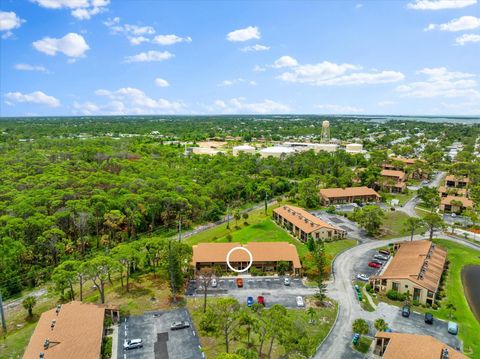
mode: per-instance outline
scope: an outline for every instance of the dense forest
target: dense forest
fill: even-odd
[[[131,242],[148,235],[167,237],[173,235],[180,220],[184,228],[217,220],[233,209],[284,195],[306,207],[318,206],[317,187],[342,187],[357,184],[371,185],[378,176],[378,165],[387,158],[387,150],[411,156],[422,139],[416,137],[399,145],[389,146],[392,139],[419,132],[419,125],[426,138],[439,137],[438,143],[425,143],[424,156],[431,164],[452,166],[443,159],[443,147],[459,140],[466,144],[465,150],[458,155],[465,160],[451,167],[455,172],[473,175],[480,180],[480,166],[470,158],[480,126],[416,123],[384,123],[345,119],[331,120],[332,136],[344,140],[356,138],[363,139],[373,133],[383,133],[379,138],[362,141],[367,148],[375,149],[368,160],[362,155],[349,155],[342,151],[334,153],[308,151],[281,159],[246,155],[234,156],[226,154],[211,156],[185,155],[183,145],[179,141],[215,138],[238,137],[233,143],[263,139],[270,141],[303,137],[314,139],[320,135],[322,118],[308,117],[304,119],[280,118],[219,117],[215,118],[172,118],[4,119],[0,120],[0,288],[6,297],[49,279],[53,269],[66,260],[88,258],[122,243]]]

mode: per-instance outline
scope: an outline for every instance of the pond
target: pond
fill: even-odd
[[[476,265],[467,265],[462,270],[462,281],[469,306],[479,322],[480,322],[480,266]]]

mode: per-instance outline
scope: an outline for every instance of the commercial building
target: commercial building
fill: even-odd
[[[351,144],[347,144],[345,149],[346,151],[346,153],[353,154],[359,154],[364,152],[363,150],[363,146],[362,144],[354,143],[349,143]]]
[[[386,332],[376,332],[373,353],[373,358],[392,359],[412,359],[416,358],[427,359],[467,359],[468,357],[446,344],[430,336],[426,335]]]
[[[289,265],[289,271],[294,274],[300,274],[301,266],[297,250],[295,246],[286,242],[252,242],[243,245],[239,243],[201,243],[193,246],[192,264],[196,270],[206,267],[220,266],[224,271],[231,271],[227,264],[227,256],[230,250],[237,247],[242,247],[248,250],[252,255],[252,267],[265,271],[276,271],[278,262],[287,262]],[[232,252],[229,258],[230,265],[237,270],[241,270],[247,267],[250,261],[248,253],[241,249],[237,249]]]
[[[235,156],[241,153],[243,153],[254,154],[256,151],[255,147],[248,145],[241,145],[239,146],[234,146],[232,152]]]
[[[435,302],[435,298],[446,261],[447,252],[428,240],[418,240],[420,241],[403,242],[397,245],[397,250],[395,255],[390,260],[379,275],[370,277],[370,283],[376,292],[385,293],[391,290],[396,291],[401,294],[409,292],[413,301],[417,301],[421,304],[427,304],[431,305]]]
[[[321,201],[326,205],[342,203],[363,202],[361,203],[370,202],[378,202],[382,197],[374,190],[365,186],[361,187],[333,188],[321,189],[319,193]]]
[[[41,316],[24,354],[23,359],[37,359],[42,358],[41,353],[45,359],[101,359],[101,354],[102,340],[105,333],[104,326],[104,321],[106,317],[110,317],[114,323],[119,320],[119,313],[118,309],[102,305],[90,304],[77,301],[72,301],[45,312]]]
[[[460,213],[467,209],[473,208],[473,201],[467,198],[468,197],[447,195],[447,196],[441,198],[440,206],[440,210],[445,212]]]
[[[273,157],[281,158],[282,157],[293,154],[296,152],[294,148],[282,146],[275,146],[273,147],[268,147],[261,150],[259,152],[262,158]]]
[[[273,218],[278,224],[292,233],[296,237],[302,241],[307,241],[309,236],[322,241],[344,238],[347,235],[345,230],[330,224],[323,221],[301,208],[289,205],[284,205],[273,210]]]
[[[395,170],[389,170],[385,169],[381,171],[380,176],[381,177],[377,185],[384,190],[391,192],[397,193],[402,192],[406,189],[406,175],[403,171]]]

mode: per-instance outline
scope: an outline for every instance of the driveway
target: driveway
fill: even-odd
[[[347,218],[337,214],[332,214],[325,211],[314,211],[310,213],[323,221],[343,229],[347,231],[347,237],[353,239],[363,242],[372,239],[372,238],[368,236],[364,230],[358,227],[357,223],[352,221]]]
[[[119,328],[118,343],[118,350],[117,359],[175,359],[179,358],[192,359],[202,359],[199,340],[187,309],[177,309],[179,310],[150,312],[140,316],[133,316],[123,319]],[[135,339],[140,337],[143,341],[143,348],[133,349],[127,351],[123,350],[123,344],[126,339]],[[170,331],[170,325],[175,321],[188,321],[192,327],[174,331]]]

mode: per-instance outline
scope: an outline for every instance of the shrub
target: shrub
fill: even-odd
[[[418,300],[413,300],[413,305],[415,306],[419,306],[420,304]]]
[[[112,337],[104,337],[102,343],[101,354],[101,358],[104,359],[108,359],[111,357],[112,353]]]
[[[437,310],[438,309],[438,305],[435,303],[432,304],[432,309]]]
[[[263,272],[255,267],[251,267],[250,270],[250,274],[253,276],[257,276],[261,274],[259,273]]]
[[[373,288],[371,284],[369,282],[367,285],[366,283],[365,290],[370,293],[374,292],[373,291]]]
[[[393,290],[389,290],[386,294],[389,299],[394,300],[399,300],[399,293],[397,291]]]
[[[232,242],[233,237],[229,232],[226,237],[226,238],[228,242]]]

